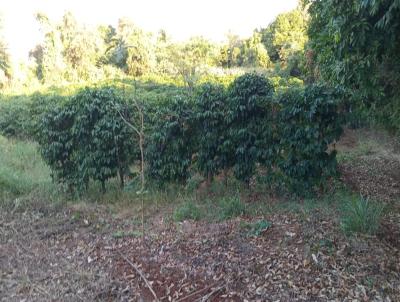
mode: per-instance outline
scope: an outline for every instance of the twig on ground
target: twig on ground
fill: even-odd
[[[156,294],[151,286],[149,282],[145,276],[139,269],[137,266],[121,253],[119,252],[118,252],[119,254],[131,267],[135,269],[135,270],[140,276],[144,281],[152,294],[154,296],[155,300],[155,301],[159,302],[159,300]]]
[[[203,288],[191,293],[191,294],[188,295],[177,300],[176,302],[180,302],[192,297],[200,293],[213,287],[216,284],[213,284],[208,286],[204,288]],[[219,287],[218,291],[220,289]]]
[[[220,286],[216,288],[212,291],[206,295],[202,297],[195,301],[203,302],[207,301],[210,297],[225,287],[225,285],[221,285],[223,286]]]

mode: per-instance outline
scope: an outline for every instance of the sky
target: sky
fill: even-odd
[[[192,36],[201,35],[216,42],[224,40],[225,36],[229,32],[245,37],[250,35],[255,28],[267,26],[280,13],[288,11],[296,7],[298,0],[149,0],[17,0],[0,0],[0,14],[3,20],[3,34],[8,44],[9,52],[14,60],[26,60],[29,52],[41,39],[38,25],[34,18],[36,12],[43,12],[53,20],[60,20],[65,11],[71,11],[81,23],[91,26],[95,26],[99,24],[107,24],[116,25],[119,17],[127,17],[140,27],[148,31],[156,32],[160,29],[163,29],[176,40],[183,40]]]

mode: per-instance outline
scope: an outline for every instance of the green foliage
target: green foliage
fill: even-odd
[[[7,137],[13,137],[24,138],[30,136],[30,128],[28,124],[30,120],[29,111],[30,101],[26,98],[23,97],[7,101],[0,101],[0,133]]]
[[[292,191],[302,194],[310,190],[314,187],[323,185],[328,177],[335,175],[337,166],[335,151],[328,152],[328,146],[339,138],[342,132],[341,121],[338,110],[338,100],[340,100],[340,95],[336,90],[321,86],[308,86],[305,90],[293,89],[282,94],[279,99],[279,103],[282,108],[279,113],[279,142],[280,148],[278,164],[282,172],[287,178],[286,180]]]
[[[198,141],[197,156],[197,168],[202,175],[210,181],[214,175],[227,166],[227,161],[230,155],[224,152],[228,143],[226,118],[227,110],[227,98],[226,93],[223,87],[211,84],[204,84],[199,89],[196,95],[195,114]]]
[[[39,128],[38,135],[42,156],[51,169],[54,180],[68,185],[69,189],[76,189],[81,190],[87,188],[90,179],[99,181],[105,191],[105,182],[119,173],[122,186],[123,184],[123,173],[125,169],[132,160],[135,147],[135,136],[119,115],[118,110],[123,110],[127,106],[123,98],[117,95],[113,89],[108,88],[100,89],[85,89],[63,104],[58,104],[43,114]]]
[[[382,217],[384,208],[384,205],[373,201],[367,198],[361,197],[357,198],[352,198],[345,201],[343,206],[342,213],[341,228],[342,226],[343,231],[349,234],[352,233],[357,233],[374,234],[378,231]]]
[[[7,50],[7,44],[3,37],[2,32],[2,20],[0,15],[0,89],[7,84],[8,79],[11,77],[10,63],[10,58],[9,54]]]
[[[254,236],[258,237],[259,236],[264,232],[269,229],[272,225],[272,223],[266,220],[259,220],[255,222],[247,225],[246,226],[247,230],[248,228],[248,235],[250,236]]]
[[[155,109],[150,123],[152,126],[147,142],[146,151],[146,156],[148,163],[148,172],[150,177],[160,182],[185,182],[190,175],[189,171],[192,161],[192,157],[195,145],[194,128],[192,124],[192,118],[193,114],[191,101],[182,97],[177,97]]]
[[[304,87],[300,79],[275,77],[270,80],[253,73],[238,77],[227,87],[209,83],[200,86],[190,98],[186,94],[184,88],[171,85],[161,85],[150,82],[137,82],[136,91],[144,101],[145,123],[145,147],[146,169],[150,181],[163,185],[169,182],[184,183],[193,175],[200,174],[210,183],[215,175],[227,174],[231,169],[237,179],[247,184],[258,173],[266,176],[265,180],[274,187],[284,185],[291,191],[298,194],[314,191],[336,173],[336,154],[328,151],[328,146],[339,137],[342,120],[339,115],[341,95],[334,89],[317,85]],[[124,98],[132,92],[121,88],[89,88],[78,91],[68,88],[63,91],[71,97],[37,94],[29,98],[16,98],[0,103],[0,132],[13,137],[34,137],[40,144],[43,157],[51,169],[54,180],[65,185],[68,189],[82,191],[93,180],[100,182],[104,190],[106,181],[119,175],[122,184],[125,169],[138,158],[137,135],[121,118],[120,113],[131,122],[139,118],[135,106]],[[274,87],[280,88],[275,94]],[[59,94],[59,90],[54,90],[54,94]],[[122,84],[115,82],[116,87]]]
[[[265,133],[270,129],[264,129],[270,125],[264,124],[268,118],[268,116],[271,112],[271,105],[273,90],[272,84],[265,77],[254,74],[245,74],[235,80],[229,88],[229,115],[228,113],[229,136],[228,140],[223,143],[229,146],[224,150],[226,154],[234,154],[234,171],[235,177],[249,184],[250,178],[255,174],[256,163],[260,155],[259,148],[260,140],[265,140]]]
[[[285,71],[286,75],[297,76],[302,76],[304,73],[304,50],[308,39],[307,35],[308,19],[306,12],[299,8],[298,8],[289,12],[278,15],[276,19],[266,28],[258,30],[261,34],[262,40],[268,52],[269,56],[273,62],[277,62]]]
[[[200,208],[192,201],[188,201],[183,204],[174,210],[174,220],[180,222],[181,222],[185,220],[196,220],[194,221],[200,220],[203,215],[203,214]]]
[[[39,120],[42,113],[55,104],[63,101],[63,97],[51,95],[43,95],[39,93],[31,96],[22,96],[10,97],[0,101],[0,134],[5,135],[3,136],[24,139],[34,139],[36,134]]]
[[[239,196],[234,196],[236,197],[225,197],[220,200],[218,204],[219,206],[219,211],[220,219],[223,220],[234,218],[241,215],[245,214],[246,210],[246,206],[245,205],[241,200]]]
[[[398,130],[399,113],[400,69],[400,43],[398,37],[400,33],[400,5],[398,0],[360,1],[342,1],[330,0],[328,1],[304,1],[309,5],[310,23],[309,27],[310,45],[309,67],[313,78],[319,80],[327,81],[335,85],[340,84],[350,92],[352,105],[351,109],[364,108],[371,108],[382,124]]]
[[[22,142],[16,141],[0,136],[0,201],[5,201],[22,195],[31,193],[33,191],[38,191],[47,189],[52,190],[51,183],[50,172],[48,168],[41,159],[35,143],[29,142]]]
[[[265,68],[270,66],[271,64],[270,58],[266,49],[264,45],[261,41],[261,36],[258,32],[254,32],[252,37],[247,40],[244,45],[243,52],[243,66],[263,67]]]

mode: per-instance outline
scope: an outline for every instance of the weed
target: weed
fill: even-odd
[[[220,211],[220,219],[222,220],[229,219],[245,214],[246,210],[246,206],[245,205],[240,199],[238,196],[234,196],[236,197],[226,197],[221,199],[219,203]]]
[[[191,201],[187,201],[176,209],[174,213],[174,220],[180,222],[182,221],[191,219],[192,220],[200,220],[203,215],[201,209]]]
[[[259,236],[268,229],[272,226],[272,223],[266,220],[259,220],[246,226],[246,229],[248,229],[248,236],[254,236],[258,237]]]
[[[344,232],[348,234],[355,233],[375,234],[379,228],[381,219],[383,212],[384,206],[367,198],[360,197],[358,198],[352,198],[345,201],[343,207],[342,211],[341,226]]]
[[[188,192],[194,192],[198,189],[201,184],[201,183],[205,181],[204,177],[203,177],[200,175],[196,174],[189,178],[186,184],[185,189]]]
[[[35,192],[36,195],[45,195],[49,192],[56,190],[51,181],[50,172],[48,168],[42,160],[37,149],[36,143],[21,141],[16,141],[0,136],[0,201],[4,201],[8,200]]]

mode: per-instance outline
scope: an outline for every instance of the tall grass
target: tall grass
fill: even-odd
[[[28,194],[34,191],[48,191],[54,189],[50,175],[50,171],[41,158],[35,143],[24,141],[16,141],[0,136],[0,201],[8,200],[23,195]]]
[[[382,217],[384,208],[384,205],[373,201],[367,198],[360,197],[358,198],[352,198],[345,201],[343,205],[342,213],[341,226],[344,232],[348,234],[355,233],[374,234],[378,231]]]

